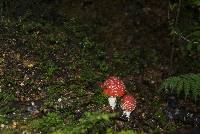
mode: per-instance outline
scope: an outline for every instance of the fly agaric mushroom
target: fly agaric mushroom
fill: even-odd
[[[136,102],[135,98],[131,95],[126,95],[122,98],[121,103],[121,107],[123,111],[123,115],[126,115],[127,118],[129,118],[131,113],[135,108],[136,106]]]
[[[99,84],[99,86],[103,89],[103,93],[109,96],[108,100],[110,105],[112,109],[114,109],[116,105],[116,97],[118,96],[120,97],[124,95],[125,91],[125,87],[123,83],[119,78],[114,76],[109,76],[111,77],[107,77],[109,78],[107,79],[102,83]]]

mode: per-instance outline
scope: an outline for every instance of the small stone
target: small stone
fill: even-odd
[[[61,102],[63,100],[60,98],[59,97],[58,102]]]
[[[1,124],[1,128],[4,128],[6,126],[3,124]]]
[[[21,84],[20,82],[20,86],[24,86],[25,85],[23,81]]]
[[[28,67],[31,68],[33,67],[33,64],[28,64]]]
[[[151,80],[151,84],[155,84],[155,81],[153,80]]]
[[[30,103],[32,104],[30,105],[35,106],[35,103],[33,102]]]
[[[11,127],[14,128],[18,127],[17,126],[17,122],[14,121]]]

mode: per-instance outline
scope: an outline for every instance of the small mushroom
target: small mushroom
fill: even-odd
[[[121,107],[123,111],[123,115],[126,115],[127,118],[130,118],[130,115],[132,111],[136,108],[136,102],[135,98],[131,95],[126,95],[122,98],[121,103]]]
[[[114,109],[116,105],[116,97],[118,96],[120,97],[124,95],[125,91],[125,87],[123,83],[119,78],[114,76],[109,76],[111,77],[107,77],[109,78],[107,79],[102,83],[99,84],[102,89],[103,89],[103,93],[109,96],[108,100],[110,105],[112,109]]]

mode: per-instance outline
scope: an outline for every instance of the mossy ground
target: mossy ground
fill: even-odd
[[[73,132],[92,133],[98,132],[107,133],[115,133],[121,131],[121,133],[133,133],[125,130],[133,130],[139,132],[156,133],[173,131],[184,124],[182,123],[167,120],[162,110],[165,105],[165,101],[158,92],[159,86],[163,79],[168,73],[169,54],[170,48],[169,43],[167,23],[167,4],[164,2],[154,2],[150,3],[146,2],[101,1],[70,2],[62,1],[62,3],[55,3],[47,8],[45,13],[40,16],[34,12],[27,12],[20,17],[14,18],[6,16],[1,17],[0,26],[0,41],[1,45],[0,50],[0,98],[1,102],[0,117],[1,131],[4,133],[40,133],[38,132],[48,133],[52,132],[57,133]],[[124,82],[127,88],[128,93],[133,94],[137,100],[137,109],[132,113],[130,121],[123,121],[118,119],[120,111],[118,107],[114,112],[109,107],[107,103],[107,98],[102,92],[97,83],[104,80],[108,75],[115,75],[120,77]],[[117,117],[111,114],[117,112]]]

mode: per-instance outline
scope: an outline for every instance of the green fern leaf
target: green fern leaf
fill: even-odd
[[[178,83],[176,87],[176,92],[179,96],[181,92],[182,91],[184,82],[182,81],[178,82]]]
[[[187,97],[188,95],[189,97],[189,93],[191,88],[190,89],[191,82],[189,81],[186,80],[188,79],[183,79],[183,84],[184,82],[183,86],[183,90],[185,95],[185,101]]]
[[[177,76],[173,76],[168,78],[162,83],[160,87],[160,91],[170,92],[168,91],[173,90],[179,95],[182,91],[185,95],[185,99],[189,96],[193,97],[195,100],[195,102],[198,96],[199,98],[200,94],[200,73],[197,74],[191,73],[187,74]]]
[[[194,96],[195,102],[198,95],[199,97],[200,93],[200,89],[199,91],[198,86],[196,82],[197,81],[192,80],[194,81],[191,81],[191,89],[192,89],[194,90],[191,90],[192,94]]]

